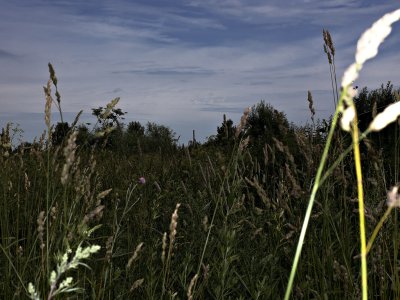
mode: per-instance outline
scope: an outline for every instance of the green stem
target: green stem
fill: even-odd
[[[376,237],[384,223],[389,216],[393,208],[393,206],[389,206],[385,212],[384,216],[382,217],[377,225],[374,230],[373,233],[370,238],[366,247],[366,254],[368,254],[374,242]]]
[[[353,144],[352,144],[342,153],[341,153],[337,160],[333,163],[331,167],[329,167],[320,181],[320,186],[328,178],[333,171],[353,149]],[[370,130],[365,130],[360,136],[358,141],[361,142],[370,132]]]
[[[360,229],[361,251],[361,255],[362,289],[362,299],[367,300],[368,298],[367,268],[367,264],[366,257],[367,253],[366,242],[365,221],[364,210],[364,202],[363,185],[362,178],[361,159],[359,146],[359,142],[358,119],[356,113],[353,122],[353,139],[354,155],[355,165],[357,180],[358,200],[359,208],[359,225]],[[354,109],[355,110],[354,104],[352,103]]]
[[[317,172],[314,185],[311,193],[302,228],[297,246],[295,255],[289,279],[284,299],[287,300],[289,299],[293,286],[294,279],[299,261],[307,229],[311,215],[313,206],[315,201],[316,194],[320,185],[321,176],[327,159],[330,146],[333,138],[333,134],[338,120],[339,113],[339,109],[342,105],[345,93],[343,91],[342,93],[334,115],[332,121],[330,129],[320,163]]]
[[[21,285],[27,294],[28,294],[28,292],[21,277],[13,263],[12,260],[8,254],[6,250],[6,248],[5,250],[1,244],[0,243],[0,247],[4,254],[8,260],[10,264],[10,265],[14,271],[19,280]]]

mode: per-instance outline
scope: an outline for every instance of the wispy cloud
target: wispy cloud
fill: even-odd
[[[199,130],[199,138],[211,135],[220,122],[222,112],[238,120],[243,108],[264,99],[280,110],[284,110],[291,121],[304,122],[308,119],[306,96],[307,90],[315,90],[315,106],[322,113],[317,117],[328,117],[331,109],[330,79],[328,65],[322,49],[322,28],[330,29],[337,51],[337,69],[338,77],[353,59],[356,39],[381,14],[397,7],[392,1],[333,0],[328,2],[313,0],[304,1],[218,0],[155,1],[101,0],[96,1],[60,0],[20,0],[3,2],[0,12],[0,38],[3,42],[0,51],[2,66],[0,73],[0,99],[2,111],[31,113],[43,111],[43,86],[48,78],[47,65],[49,61],[54,64],[59,81],[63,110],[75,113],[83,108],[90,115],[90,109],[107,103],[112,97],[120,96],[122,109],[129,112],[128,118],[160,122],[181,128],[173,128],[180,134],[190,136],[192,128]],[[358,84],[380,82],[388,78],[395,79],[396,71],[391,65],[399,60],[398,43],[390,37],[386,44],[396,50],[386,49],[371,70],[367,67]]]
[[[19,56],[11,52],[3,50],[4,49],[0,49],[0,59],[17,59]]]
[[[178,67],[164,68],[158,68],[136,69],[112,71],[113,74],[132,74],[155,75],[159,75],[163,76],[166,75],[170,75],[175,76],[173,75],[197,76],[201,76],[212,75],[216,73],[214,70],[202,69],[204,68],[187,66],[179,68]]]

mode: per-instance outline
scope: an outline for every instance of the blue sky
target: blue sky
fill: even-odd
[[[70,123],[79,110],[84,110],[83,121],[89,120],[91,108],[103,106],[115,97],[121,97],[119,107],[128,112],[126,121],[137,120],[144,124],[150,121],[170,126],[185,143],[195,128],[199,140],[216,133],[223,114],[237,122],[244,108],[263,100],[272,104],[277,109],[285,112],[289,120],[303,125],[309,120],[307,89],[312,91],[318,118],[327,118],[333,110],[328,63],[323,48],[322,29],[328,29],[333,37],[336,49],[337,74],[340,79],[345,68],[353,61],[356,42],[362,32],[383,14],[398,8],[397,1],[319,0],[289,1],[233,0],[189,0],[185,1],[103,0],[20,0],[10,1],[0,0],[0,127],[9,121],[21,124],[26,140],[40,135],[44,127],[43,113],[44,103],[43,87],[48,79],[47,63],[52,62],[58,76],[63,109]],[[385,44],[381,47],[379,56],[365,66],[356,85],[376,88],[390,79],[397,87],[400,61],[400,28],[397,24]]]

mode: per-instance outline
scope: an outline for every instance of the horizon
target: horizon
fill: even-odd
[[[93,108],[104,106],[115,97],[121,97],[118,107],[127,112],[125,123],[130,121],[153,122],[170,127],[184,144],[192,138],[192,130],[196,130],[196,140],[203,142],[208,137],[216,133],[217,127],[221,125],[223,113],[237,124],[244,109],[263,100],[286,114],[288,121],[300,125],[310,121],[307,99],[307,90],[312,92],[317,119],[328,118],[333,111],[332,91],[328,63],[323,48],[322,30],[326,28],[331,33],[336,50],[335,63],[339,82],[346,67],[354,61],[356,43],[360,35],[379,17],[398,7],[390,1],[351,1],[337,0],[324,3],[317,1],[291,1],[192,0],[169,3],[158,1],[93,1],[59,0],[50,2],[45,0],[21,0],[12,2],[3,1],[0,13],[0,62],[3,68],[0,74],[1,128],[9,121],[20,124],[25,133],[24,140],[32,140],[34,136],[40,136],[44,127],[44,97],[43,88],[49,77],[47,62],[52,63],[55,69],[61,96],[61,105],[67,122],[71,123],[80,110],[85,111],[81,122],[87,122]],[[390,81],[398,88],[397,71],[393,66],[400,62],[398,30],[400,24],[394,24],[393,33],[381,47],[379,55],[366,65],[355,85],[373,90]]]

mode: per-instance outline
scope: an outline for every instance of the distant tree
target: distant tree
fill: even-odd
[[[97,119],[98,124],[100,124],[101,130],[114,127],[121,127],[122,125],[122,120],[124,120],[124,115],[128,112],[123,112],[120,108],[116,108],[116,106],[121,98],[118,97],[114,99],[104,107],[101,106],[97,108],[93,108],[92,111],[92,115],[96,117]]]
[[[118,97],[109,102],[106,107],[100,107],[92,109],[92,115],[97,118],[97,122],[100,126],[95,125],[95,135],[99,144],[105,147],[111,148],[119,146],[122,140],[123,132],[123,125],[122,121],[126,112],[124,112],[119,108],[115,108],[119,101]]]
[[[53,146],[57,146],[62,144],[65,138],[68,134],[69,130],[71,129],[68,123],[66,122],[58,122],[56,126],[52,135],[52,142]]]
[[[397,101],[400,101],[400,89],[394,90],[390,81],[385,85],[382,84],[380,88],[370,91],[365,87],[360,91],[358,95],[354,100],[355,101],[357,110],[360,130],[363,131],[367,129],[375,115],[381,112],[389,105]],[[388,174],[388,178],[396,178],[397,167],[394,167],[392,162],[397,161],[399,156],[399,149],[398,142],[400,135],[400,126],[398,122],[394,122],[379,132],[373,133],[368,136],[369,141],[368,145],[363,143],[361,149],[365,155],[372,155],[368,149],[382,153],[384,163],[388,162],[384,169]]]
[[[360,130],[365,130],[369,125],[373,118],[374,114],[381,112],[389,105],[397,101],[396,98],[396,92],[399,93],[399,89],[398,91],[393,90],[393,84],[389,81],[385,87],[382,83],[381,88],[370,91],[365,87],[359,92],[357,97],[353,100],[355,101],[358,114],[359,124]]]
[[[94,142],[94,135],[90,132],[88,127],[84,124],[81,124],[77,127],[78,133],[76,141],[76,144],[82,146],[88,146],[93,144]]]
[[[136,121],[131,121],[133,122],[129,122],[128,124],[126,133],[129,135],[140,136],[144,136],[145,130],[144,126],[142,126],[140,122]]]
[[[168,127],[151,122],[148,122],[146,126],[145,135],[145,139],[147,147],[147,150],[152,151],[156,151],[159,149],[164,149],[168,150],[175,149],[177,141],[175,132]]]
[[[256,105],[253,106],[246,123],[246,134],[250,139],[250,143],[252,147],[259,151],[267,144],[273,143],[273,137],[285,143],[289,142],[287,139],[290,132],[290,126],[285,114],[274,109],[271,105],[262,101]]]
[[[112,108],[109,114],[104,114],[107,109],[100,106],[100,107],[92,109],[92,115],[96,117],[99,124],[104,128],[104,127],[115,126],[119,126],[122,124],[122,120],[124,120],[124,117],[123,117],[126,113],[127,112],[123,112],[120,108]]]
[[[233,125],[233,121],[230,119],[226,120],[226,116],[224,113],[223,120],[223,121],[220,127],[217,127],[217,131],[216,140],[217,144],[222,145],[233,145],[235,138],[236,127]]]

